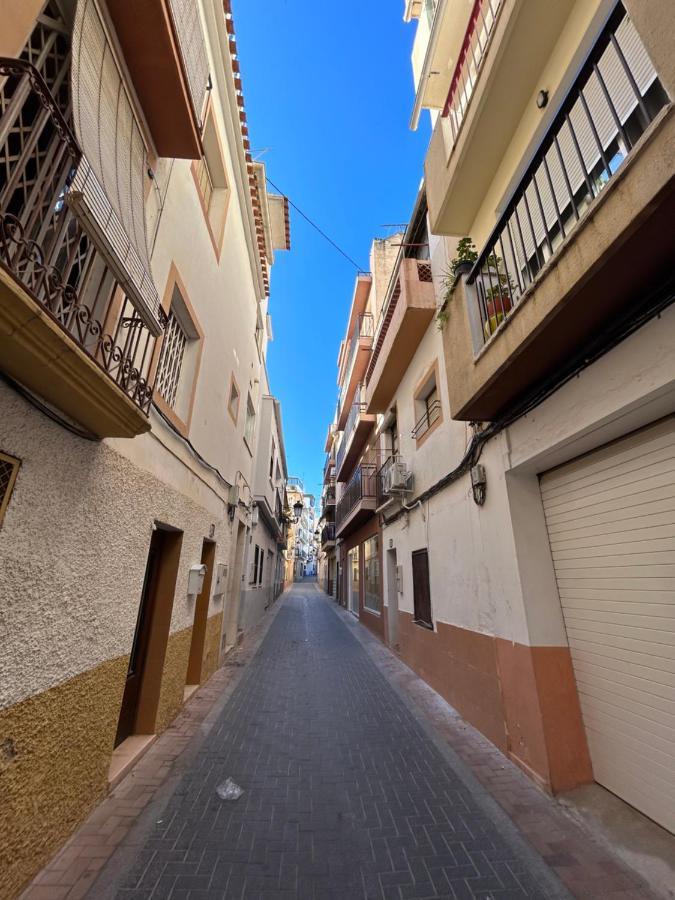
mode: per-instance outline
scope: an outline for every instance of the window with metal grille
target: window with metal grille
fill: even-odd
[[[415,395],[415,411],[416,421],[412,431],[412,436],[416,441],[423,437],[441,418],[442,410],[436,379],[435,368]]]
[[[164,335],[156,385],[157,391],[173,409],[176,405],[181,372],[188,338],[177,318],[173,309],[170,314]]]
[[[209,211],[213,193],[213,182],[206,159],[203,156],[195,165],[195,174],[199,190],[201,194],[206,209]]]
[[[428,550],[425,548],[412,552],[413,588],[414,612],[414,623],[433,629],[431,605]]]
[[[20,464],[19,460],[11,456],[0,451],[0,528],[2,525],[3,519],[8,505],[18,472]]]
[[[255,408],[249,395],[247,400],[246,419],[244,437],[249,448],[252,450],[255,426]]]

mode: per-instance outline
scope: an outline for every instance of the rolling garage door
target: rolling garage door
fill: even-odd
[[[595,777],[595,780],[671,831],[675,833],[675,422],[670,418],[541,476],[541,488],[554,565]]]

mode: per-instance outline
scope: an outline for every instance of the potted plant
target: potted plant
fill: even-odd
[[[442,329],[447,321],[448,315],[446,308],[458,279],[460,275],[470,270],[477,259],[478,255],[475,245],[470,237],[466,236],[459,240],[456,250],[456,254],[451,261],[450,265],[443,282],[445,289],[443,297],[443,302],[437,314],[438,329]]]
[[[513,294],[515,286],[509,274],[503,270],[502,260],[498,255],[493,253],[486,260],[481,272],[481,281],[485,290],[485,306],[486,320],[484,328],[487,338],[493,333],[513,307]]]

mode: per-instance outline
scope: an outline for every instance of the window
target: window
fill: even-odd
[[[13,457],[0,451],[0,528],[9,503],[20,465],[20,461]]]
[[[170,406],[175,409],[181,372],[188,339],[173,309],[170,312],[163,340],[161,356],[156,387],[158,391]]]
[[[280,468],[279,461],[277,460],[275,476],[275,483],[278,485],[281,481],[281,472]]]
[[[246,420],[244,438],[249,449],[252,451],[255,426],[255,408],[249,394],[247,399]]]
[[[230,393],[228,403],[228,411],[236,426],[237,425],[239,406],[239,401],[240,395],[238,387],[233,375],[231,377]]]
[[[275,446],[274,439],[272,439],[271,453],[270,457],[269,474],[270,479],[272,478],[274,470],[274,463],[276,450]]]
[[[412,552],[413,587],[414,609],[414,623],[433,629],[433,625],[431,609],[430,584],[429,574],[428,549],[422,549]]]
[[[156,391],[157,399],[165,412],[185,434],[189,427],[201,354],[203,336],[176,269],[172,267],[166,291],[170,297],[169,303],[164,305],[167,310],[167,324],[162,338],[156,377]]]
[[[256,322],[255,337],[255,341],[259,356],[262,352],[263,338],[263,324],[258,310],[258,317]]]
[[[230,192],[227,179],[223,157],[212,109],[208,110],[202,137],[204,152],[203,157],[192,164],[192,171],[209,232],[216,256],[220,256]]]
[[[350,550],[348,554],[349,602],[349,608],[351,612],[358,615],[359,611],[360,591],[360,560],[359,547],[357,546]]]
[[[363,543],[364,552],[364,605],[369,611],[379,613],[381,609],[380,588],[380,571],[379,548],[379,540],[378,536],[374,536]]]
[[[387,431],[390,453],[393,457],[399,454],[399,440],[397,420],[395,416]]]
[[[254,556],[251,568],[251,572],[249,580],[249,584],[256,586],[260,585],[262,582],[264,557],[264,550],[260,546],[256,544],[254,550]]]
[[[434,426],[442,420],[442,409],[437,384],[437,369],[435,363],[431,371],[426,375],[415,394],[414,402],[415,412],[415,424],[412,431],[412,437],[418,442],[428,434]]]

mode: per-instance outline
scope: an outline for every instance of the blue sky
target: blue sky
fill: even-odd
[[[366,271],[371,240],[392,232],[383,226],[408,220],[421,177],[423,159],[429,135],[426,115],[417,133],[407,129],[413,98],[410,56],[415,25],[402,22],[403,0],[366,0],[353,6],[334,0],[233,0],[233,10],[252,148],[266,164],[269,178]],[[291,210],[291,253],[278,253],[272,273],[271,311],[275,336],[267,357],[272,389],[281,402],[289,473],[303,477],[306,489],[319,495],[324,461],[323,443],[336,403],[336,361],[357,272],[296,213]]]

